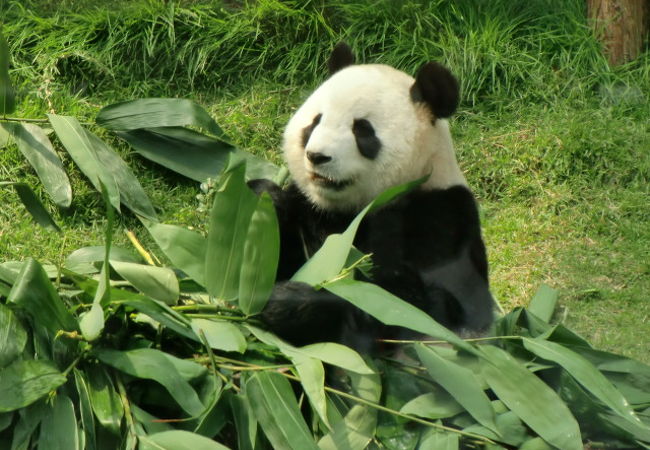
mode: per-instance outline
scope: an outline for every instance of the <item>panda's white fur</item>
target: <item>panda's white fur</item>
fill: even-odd
[[[359,210],[387,188],[430,175],[420,189],[444,189],[454,185],[466,185],[466,181],[457,163],[447,120],[435,117],[423,102],[413,102],[410,91],[415,82],[414,78],[390,66],[378,64],[350,65],[335,73],[316,90],[311,95],[291,118],[285,130],[283,146],[285,159],[295,183],[314,205],[324,210],[349,211]],[[352,129],[354,119],[366,119],[371,123],[382,146],[376,158],[370,160],[359,152]],[[331,189],[314,180],[314,174],[335,181],[343,181],[351,183],[340,190]],[[309,151],[321,153],[333,159],[315,167],[306,156]],[[323,115],[303,149],[302,134],[318,114]]]

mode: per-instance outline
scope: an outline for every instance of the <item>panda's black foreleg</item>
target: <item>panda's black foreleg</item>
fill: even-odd
[[[279,206],[282,207],[286,203],[285,199],[286,195],[282,188],[272,181],[267,179],[254,179],[247,182],[248,187],[258,196],[264,192],[268,193],[271,197],[276,208]]]
[[[276,284],[269,300],[261,315],[261,319],[269,330],[294,345],[300,346],[318,342],[334,342],[344,344],[364,353],[373,352],[379,330],[379,323],[345,300],[323,289],[317,290],[304,282],[284,281]]]

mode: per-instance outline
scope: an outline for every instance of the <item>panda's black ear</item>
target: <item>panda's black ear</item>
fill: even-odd
[[[436,62],[428,62],[421,67],[416,76],[416,80],[414,84],[411,88],[411,98],[416,102],[425,102],[429,107],[436,118],[445,118],[451,116],[455,111],[459,102],[459,85],[456,79],[447,68]]]
[[[355,58],[351,48],[344,42],[339,42],[334,48],[332,52],[328,61],[328,66],[329,74],[331,75],[348,66],[354,64]]]

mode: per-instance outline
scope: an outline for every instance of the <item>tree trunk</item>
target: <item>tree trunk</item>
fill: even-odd
[[[648,31],[648,18],[650,10],[650,0],[587,0],[588,17],[590,18],[610,64],[615,65],[621,64],[636,58],[642,50]]]

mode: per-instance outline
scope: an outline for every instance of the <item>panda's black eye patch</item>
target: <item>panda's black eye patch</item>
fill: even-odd
[[[353,123],[352,130],[360,153],[365,157],[372,160],[376,157],[381,147],[381,142],[376,135],[374,128],[368,120],[364,119],[355,119]]]
[[[323,114],[317,114],[314,118],[311,124],[303,129],[302,132],[302,144],[303,148],[306,147],[306,146],[313,131],[320,122],[322,115]]]

